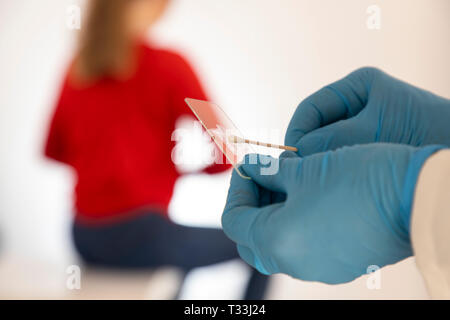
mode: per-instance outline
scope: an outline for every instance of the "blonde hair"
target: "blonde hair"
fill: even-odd
[[[126,24],[126,15],[128,6],[130,2],[136,0],[90,0],[86,22],[83,28],[79,39],[78,50],[73,70],[75,75],[78,80],[88,81],[97,79],[106,76],[115,76],[119,75],[129,66],[132,52],[132,40],[127,33]]]

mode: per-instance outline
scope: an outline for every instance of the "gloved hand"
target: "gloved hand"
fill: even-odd
[[[409,220],[415,184],[421,167],[428,157],[443,146],[431,146],[419,148],[404,145],[379,143],[346,147],[301,158],[297,156],[279,159],[279,171],[273,175],[261,175],[262,163],[271,163],[267,159],[252,165],[247,156],[240,168],[253,180],[246,180],[233,173],[226,206],[222,218],[223,228],[228,237],[237,243],[239,253],[245,261],[265,274],[284,273],[303,280],[318,281],[333,284],[347,282],[367,272],[367,268],[372,265],[382,266],[395,263],[412,254],[409,232]],[[284,198],[272,199],[277,194],[286,194]]]
[[[414,146],[423,146],[431,144],[438,144],[450,146],[450,100],[440,97],[396,79],[375,68],[363,68],[355,71],[343,79],[329,85],[308,97],[299,105],[289,125],[285,139],[286,145],[296,146],[299,150],[299,155],[303,156],[328,150],[333,150],[341,146],[377,142],[386,142],[406,144]]]

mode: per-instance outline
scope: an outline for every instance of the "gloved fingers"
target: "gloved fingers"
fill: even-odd
[[[230,183],[225,211],[230,210],[236,207],[241,207],[245,206],[258,208],[259,207],[268,205],[273,203],[274,200],[280,200],[276,202],[282,201],[283,196],[275,196],[276,193],[271,190],[263,188],[256,184],[254,180],[244,179],[234,170],[233,171]],[[249,175],[241,165],[239,169],[244,175]],[[249,161],[247,157],[244,161]]]
[[[344,78],[325,87],[308,97],[300,103],[294,114],[288,127],[285,139],[285,145],[296,146],[302,136],[314,130],[339,120],[346,119],[355,116],[364,108],[367,103],[370,89],[372,81],[378,70],[373,68],[362,68],[353,72]]]
[[[273,193],[272,194],[272,203],[276,203],[283,202],[285,201],[287,196],[286,193],[279,192],[275,192]],[[296,152],[290,151],[285,151],[280,154],[279,158],[282,159],[295,158],[299,158],[299,156]]]
[[[259,207],[268,205],[270,204],[284,202],[286,199],[286,193],[273,191],[269,189],[259,186],[259,192],[260,196]],[[284,151],[280,156],[280,158],[297,158],[299,157],[295,152],[289,151]],[[277,161],[276,160],[277,159],[271,158],[274,159],[273,161]]]
[[[238,244],[237,247],[238,252],[240,257],[248,264],[254,268],[255,268],[255,258],[253,253],[251,249],[245,246],[241,245]]]
[[[241,164],[241,168],[245,171],[247,175],[261,187],[276,192],[287,193],[287,186],[292,176],[293,170],[295,170],[295,160],[302,160],[298,157],[291,157],[279,159],[269,156],[254,154],[250,154],[245,157],[245,161]]]
[[[259,186],[260,199],[259,203],[259,207],[261,207],[276,203],[282,202],[286,200],[286,194],[278,192],[274,192],[270,190],[260,187]]]
[[[260,196],[259,205],[258,207],[261,207],[276,203],[284,202],[286,199],[286,194],[282,192],[275,192],[268,189],[262,188],[264,187],[259,187],[259,192]]]
[[[272,226],[266,223],[270,220],[270,216],[284,205],[284,203],[273,204],[260,208],[245,206],[231,206],[227,203],[222,216],[222,226],[225,233],[228,237],[236,243],[253,249],[255,244],[255,239],[265,239],[267,238],[263,235],[270,234],[265,231]]]
[[[227,235],[230,238],[237,243],[244,244],[248,242],[246,238],[249,232],[249,228],[255,219],[258,213],[261,199],[260,189],[253,180],[242,179],[236,172],[233,172],[225,208],[222,217],[222,223],[224,231]],[[243,170],[243,173],[248,175],[241,166],[240,170]]]
[[[266,275],[270,275],[270,274],[265,268],[261,262],[261,261],[254,253],[250,248],[241,245],[237,245],[237,249],[240,256],[245,262],[251,266],[256,269],[261,273]]]
[[[235,170],[233,170],[229,188],[225,210],[230,210],[236,207],[241,207],[245,206],[252,207],[258,207],[261,201],[261,197],[258,185],[252,180],[247,179],[243,179]],[[247,175],[245,171],[241,168],[238,169],[242,171],[242,173]]]
[[[303,136],[299,141],[297,145],[299,149],[299,153],[303,156],[308,156],[316,153],[333,150],[337,149],[344,146],[350,146],[358,144],[365,144],[375,142],[377,129],[377,125],[378,121],[364,122],[360,121],[360,117],[359,116],[344,120],[339,121],[313,131]]]
[[[285,202],[287,198],[287,194],[285,193],[276,192],[272,192],[271,197],[271,202],[272,204],[277,203]]]
[[[292,151],[285,151],[281,153],[279,157],[280,159],[289,158],[294,158],[299,157],[297,153]]]

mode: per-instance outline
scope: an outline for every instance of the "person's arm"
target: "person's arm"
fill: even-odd
[[[446,149],[439,152],[431,156],[425,163],[420,173],[416,187],[412,214],[411,229],[411,238],[417,265],[423,276],[430,296],[435,299],[450,299],[450,150]]]
[[[66,164],[70,163],[69,149],[67,143],[67,126],[65,113],[67,112],[66,108],[67,92],[67,82],[65,81],[62,87],[60,94],[53,112],[49,127],[44,149],[44,155],[49,158]]]

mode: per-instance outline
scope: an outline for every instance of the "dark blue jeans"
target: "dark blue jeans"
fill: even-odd
[[[185,274],[194,268],[210,265],[234,259],[239,258],[235,244],[225,236],[222,230],[218,229],[183,226],[172,222],[158,213],[146,213],[120,222],[98,225],[88,225],[75,222],[73,226],[73,237],[76,249],[87,264],[106,267],[133,269],[152,268],[164,266],[174,266],[180,268]],[[252,268],[252,274],[243,299],[263,299],[268,278]]]

